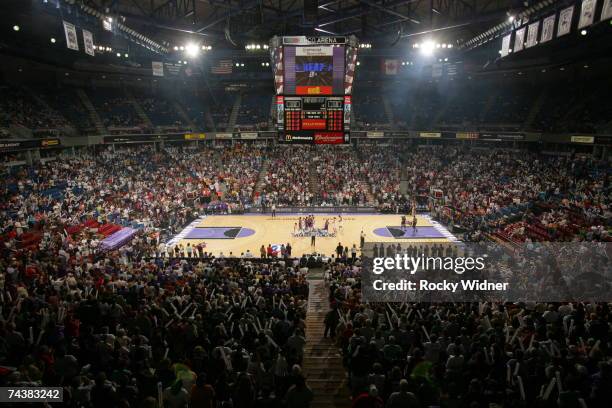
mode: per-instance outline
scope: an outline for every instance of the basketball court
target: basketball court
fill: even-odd
[[[315,252],[330,256],[334,253],[338,243],[351,248],[354,243],[358,248],[362,230],[366,241],[396,241],[400,243],[445,243],[458,241],[446,228],[424,215],[418,215],[416,231],[412,226],[401,228],[401,214],[342,214],[342,219],[340,223],[338,213],[315,213],[315,229],[322,230],[326,220],[329,220],[328,236],[317,236],[315,247],[311,247],[311,232],[303,232],[300,237],[299,229],[296,225],[300,217],[304,218],[305,214],[279,214],[274,218],[269,214],[225,215],[214,215],[202,217],[193,222],[167,244],[173,246],[178,244],[194,246],[201,243],[205,244],[205,251],[217,256],[221,254],[239,256],[249,250],[254,256],[259,257],[261,245],[279,246],[290,242],[293,257]]]

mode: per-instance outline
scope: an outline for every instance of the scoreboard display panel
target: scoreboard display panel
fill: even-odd
[[[356,60],[357,40],[353,37],[297,37],[273,37],[270,46],[275,86],[277,95],[276,106],[277,110],[276,123],[279,134],[279,141],[287,143],[321,143],[332,144],[349,142],[352,82]]]
[[[309,97],[277,96],[277,110],[278,114],[277,121],[278,130],[290,137],[281,136],[281,142],[312,142],[316,144],[338,144],[348,142],[348,135],[350,127],[350,112],[351,100],[350,96],[340,97]]]

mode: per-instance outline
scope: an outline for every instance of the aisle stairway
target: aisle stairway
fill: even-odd
[[[314,269],[308,272],[309,286],[309,297],[306,321],[306,344],[304,352],[303,369],[308,385],[314,393],[314,398],[310,408],[347,408],[351,406],[348,389],[346,372],[342,363],[342,358],[338,348],[333,340],[323,338],[325,315],[329,309],[327,294],[328,289],[322,278],[323,271]]]
[[[240,109],[242,102],[242,95],[238,94],[234,102],[228,121],[228,125],[226,129],[226,132],[233,132],[237,122]]]
[[[188,115],[184,109],[178,101],[174,101],[173,106],[176,112],[183,122],[185,124],[193,131],[194,131],[198,128],[197,127],[193,121]]]
[[[523,128],[527,129],[531,128],[531,126],[535,121],[542,107],[546,101],[548,94],[547,90],[542,90],[532,105],[526,118],[523,124]]]
[[[125,89],[125,94],[130,103],[132,104],[137,115],[141,122],[145,124],[149,128],[155,128],[151,120],[143,108],[135,97],[130,90]]]
[[[90,99],[83,89],[77,89],[76,93],[85,108],[87,109],[89,117],[91,121],[94,125],[98,134],[106,134],[107,132],[99,115]]]
[[[319,197],[321,189],[320,181],[318,177],[318,171],[317,173],[318,164],[318,160],[311,160],[309,167],[309,190],[315,198]]]
[[[395,121],[394,114],[391,102],[390,103],[389,99],[386,94],[382,94],[383,105],[386,117],[388,123],[392,125],[396,123]]]
[[[270,164],[268,159],[264,158],[263,161],[261,168],[253,193],[253,198],[258,195],[261,196],[264,186],[264,181],[266,174],[267,176],[269,166]]]

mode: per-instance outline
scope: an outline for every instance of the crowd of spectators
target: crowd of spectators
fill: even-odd
[[[372,407],[407,408],[439,406],[444,407],[603,407],[608,405],[612,383],[610,328],[610,309],[608,304],[586,303],[445,303],[441,304],[413,303],[366,304],[361,301],[360,262],[352,265],[339,262],[327,266],[331,310],[325,318],[326,333],[330,333],[342,350],[354,408]]]
[[[482,240],[488,236],[514,241],[609,240],[610,214],[609,163],[581,156],[550,156],[524,151],[422,146],[367,146],[338,148],[280,146],[269,149],[240,145],[224,149],[144,145],[121,147],[99,146],[6,172],[0,183],[1,259],[0,382],[15,385],[64,385],[66,406],[155,406],[161,398],[165,407],[212,406],[212,400],[238,407],[273,406],[310,395],[300,368],[304,342],[304,317],[307,292],[305,261],[288,258],[262,261],[248,258],[158,258],[166,236],[175,234],[197,216],[224,202],[223,211],[234,212],[265,201],[278,205],[361,204],[373,200],[380,204],[412,202],[417,195],[428,194],[433,217],[465,231],[467,239]],[[431,406],[487,407],[491,404],[546,406],[558,400],[561,407],[579,407],[579,398],[589,406],[606,406],[611,388],[609,306],[600,304],[409,304],[384,306],[360,302],[360,260],[344,254],[326,267],[332,311],[325,320],[343,352],[355,408]],[[102,236],[93,228],[79,228],[87,221],[139,226],[134,239],[116,251],[102,252],[98,246]],[[408,193],[399,195],[399,179],[408,180]]]
[[[152,97],[138,98],[137,101],[155,126],[160,126],[170,128],[177,130],[186,130],[188,127],[179,116],[174,105],[171,100],[156,95]]]
[[[0,92],[3,96],[0,99],[0,127],[21,126],[34,130],[55,129],[67,127],[68,123],[60,114],[38,100],[26,89],[22,87],[3,84],[0,87]]]
[[[254,260],[222,259],[163,259],[151,257],[159,253],[160,232],[166,229],[175,232],[191,220],[195,211],[205,211],[205,188],[233,203],[248,198],[248,188],[262,160],[255,150],[203,151],[192,152],[171,148],[159,151],[143,146],[113,150],[108,148],[13,171],[2,179],[1,232],[2,306],[0,324],[0,380],[1,384],[64,386],[64,407],[140,406],[155,407],[158,400],[171,407],[199,406],[212,407],[217,402],[247,408],[261,400],[277,403],[303,395],[306,389],[299,365],[302,354],[305,306],[308,290],[303,276],[307,269],[297,261],[279,260],[261,263]],[[103,252],[98,245],[102,236],[93,228],[74,228],[91,219],[96,224],[137,222],[142,228],[133,240],[116,251]]]

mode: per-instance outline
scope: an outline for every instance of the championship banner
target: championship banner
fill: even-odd
[[[503,37],[502,41],[501,56],[504,57],[508,55],[510,51],[510,45],[512,33],[509,34]]]
[[[534,47],[537,43],[537,39],[540,21],[533,23],[528,26],[527,35],[526,48]]]
[[[441,136],[442,136],[440,132],[420,132],[419,135],[420,138],[441,138]]]
[[[65,33],[67,48],[77,51],[79,50],[76,30],[75,26],[69,22],[63,21],[63,24]]]
[[[592,136],[571,136],[571,142],[574,143],[593,144],[594,142],[594,137]]]
[[[525,27],[522,27],[516,31],[513,52],[516,52],[515,53],[524,49]]]
[[[155,76],[162,77],[164,76],[164,72],[163,63],[161,62],[156,61],[152,61],[152,75]]]
[[[385,75],[397,75],[398,71],[399,63],[397,59],[384,59],[383,62],[382,66],[382,70]]]
[[[560,12],[559,19],[559,23],[557,31],[557,38],[567,34],[571,31],[571,24],[574,10],[574,6],[571,6],[564,9]]]
[[[594,20],[595,8],[596,4],[596,0],[583,0],[582,2],[581,13],[578,25],[578,29],[584,28],[592,24]]]
[[[553,14],[543,20],[542,33],[540,41],[542,43],[549,41],[553,38],[555,20],[557,15]]]
[[[83,29],[82,31],[85,53],[91,56],[95,56],[93,38],[92,33],[88,31]]]
[[[612,0],[605,0],[604,4],[603,4],[601,13],[600,20],[601,21],[612,18]]]

